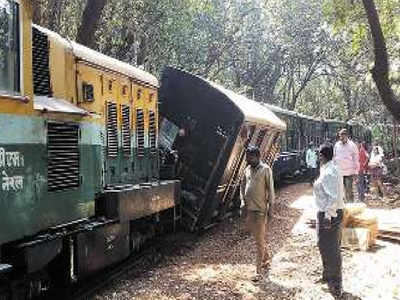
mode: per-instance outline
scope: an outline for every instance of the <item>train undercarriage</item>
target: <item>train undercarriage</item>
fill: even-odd
[[[139,252],[145,243],[159,234],[174,231],[180,222],[181,216],[181,207],[179,202],[180,182],[175,180],[164,180],[134,185],[109,186],[102,195],[96,199],[96,216],[91,218],[83,219],[51,228],[32,237],[19,241],[3,245],[1,250],[0,279],[0,299],[33,299],[44,296],[51,289],[66,287],[91,277],[99,271],[116,264]]]

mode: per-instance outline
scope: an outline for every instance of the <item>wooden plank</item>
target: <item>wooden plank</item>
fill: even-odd
[[[379,234],[378,237],[378,239],[390,241],[391,242],[400,243],[400,237],[394,237],[390,235]]]
[[[383,230],[382,230],[379,230],[379,234],[386,235],[395,236],[400,238],[400,231]]]
[[[378,225],[379,231],[384,231],[391,232],[395,233],[400,234],[400,227],[398,227],[382,226]]]
[[[354,250],[358,249],[362,251],[367,251],[374,243],[375,245],[376,236],[373,231],[367,228],[344,228],[342,235],[342,247],[349,249]]]

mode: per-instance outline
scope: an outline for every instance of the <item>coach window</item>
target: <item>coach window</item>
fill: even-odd
[[[13,1],[7,0],[0,0],[0,94],[9,94],[14,95],[20,93],[20,61],[19,38],[19,5]]]

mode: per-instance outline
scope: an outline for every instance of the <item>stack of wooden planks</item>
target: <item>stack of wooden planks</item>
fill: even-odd
[[[344,210],[343,223],[344,227],[342,237],[342,247],[354,250],[356,249],[366,251],[374,244],[378,235],[378,222],[377,218],[373,213],[366,209],[366,205],[362,203],[348,203]],[[311,227],[316,228],[316,219],[311,219],[306,222]]]
[[[346,204],[343,221],[344,229],[342,242],[344,247],[348,247],[354,249],[367,250],[375,243],[376,239],[386,240],[391,242],[400,243],[400,209],[384,210],[386,209],[372,209],[366,208],[364,204]],[[307,219],[306,224],[312,228],[316,228],[316,219]]]
[[[366,205],[362,203],[348,203],[345,207],[343,220],[344,228],[342,238],[342,246],[349,249],[354,250],[360,250],[364,251],[368,250],[371,246],[375,244],[378,233],[378,221],[376,216],[370,211],[366,209]]]

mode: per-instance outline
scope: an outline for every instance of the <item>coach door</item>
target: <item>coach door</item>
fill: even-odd
[[[230,170],[232,170],[228,180],[227,185],[221,200],[223,207],[221,215],[224,215],[228,208],[232,206],[232,201],[239,191],[240,183],[243,171],[246,166],[245,157],[246,150],[248,146],[253,139],[256,129],[255,125],[250,126],[243,124],[238,137],[235,144],[230,160],[234,159],[233,166]],[[240,203],[237,204],[240,205]]]

